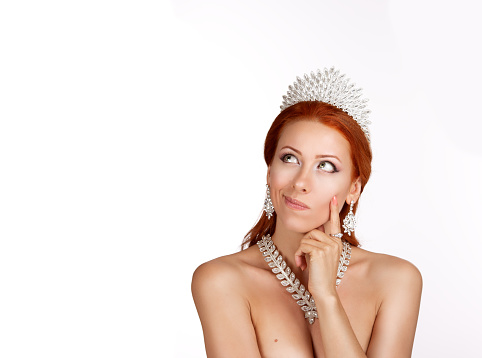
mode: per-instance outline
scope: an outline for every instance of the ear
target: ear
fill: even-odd
[[[266,182],[269,186],[270,182],[270,170],[271,166],[269,165],[267,171],[267,175]]]
[[[346,199],[346,203],[350,206],[351,201],[357,202],[361,193],[361,181],[359,177],[352,182],[352,183],[350,187],[350,190]]]

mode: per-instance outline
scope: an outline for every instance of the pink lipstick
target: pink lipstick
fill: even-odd
[[[289,197],[285,196],[284,195],[285,203],[289,208],[296,210],[306,210],[310,208],[305,204],[299,201]]]

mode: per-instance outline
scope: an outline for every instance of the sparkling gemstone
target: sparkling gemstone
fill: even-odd
[[[297,303],[303,311],[308,312],[313,320],[318,317],[316,310],[316,305],[314,300],[310,293],[295,276],[295,275],[283,260],[281,255],[272,242],[270,246],[262,246],[266,241],[265,236],[258,244],[263,255],[269,266],[275,274],[277,278],[287,291],[292,295],[293,299],[298,300]],[[347,245],[345,245],[339,263],[338,269],[340,272],[336,281],[336,285],[338,286],[344,273],[347,269],[343,264],[348,261],[347,249]],[[273,255],[277,255],[276,259],[273,259]]]

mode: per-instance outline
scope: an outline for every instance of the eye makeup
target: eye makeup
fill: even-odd
[[[325,160],[323,160],[318,164],[317,168],[318,168],[323,171],[329,173],[335,173],[339,171],[337,167],[333,162]],[[297,157],[293,154],[288,152],[289,153],[281,153],[280,156],[280,160],[285,163],[288,163],[299,164],[299,161]]]

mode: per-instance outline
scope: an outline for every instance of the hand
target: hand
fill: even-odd
[[[339,260],[342,250],[342,240],[329,235],[341,232],[339,212],[337,200],[335,195],[330,202],[330,207],[329,232],[325,233],[317,228],[307,233],[302,239],[299,247],[295,254],[295,264],[303,270],[309,268],[309,274],[308,289],[313,296],[328,295],[336,295],[336,280]]]

